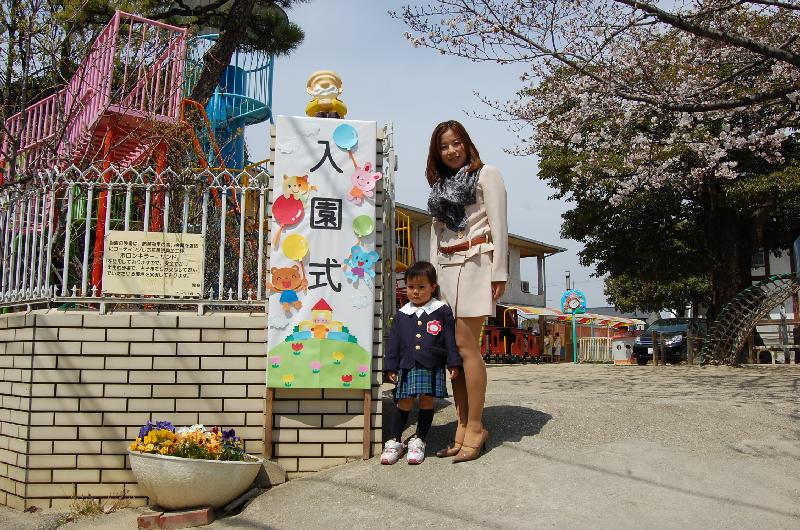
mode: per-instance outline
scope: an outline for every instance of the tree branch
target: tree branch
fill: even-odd
[[[217,0],[211,3],[204,5],[200,5],[195,7],[191,7],[181,0],[179,0],[172,5],[178,6],[159,13],[151,14],[150,17],[155,20],[162,20],[176,16],[190,16],[199,17],[215,11],[225,5],[230,0]]]
[[[698,36],[748,50],[759,55],[800,67],[800,55],[784,49],[760,43],[746,37],[709,28],[690,21],[683,17],[663,10],[653,5],[635,0],[614,0],[614,1],[628,6],[634,9],[644,11],[660,21],[668,25]]]
[[[744,0],[743,3],[749,3],[770,6],[778,7],[783,9],[794,10],[800,10],[800,6],[790,3],[773,0]]]
[[[229,63],[234,52],[245,37],[245,32],[241,30],[242,21],[249,19],[256,0],[235,0],[220,30],[220,35],[214,43],[203,56],[203,69],[200,76],[189,97],[205,105],[213,94],[219,78]]]

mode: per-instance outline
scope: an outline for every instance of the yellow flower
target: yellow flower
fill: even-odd
[[[336,351],[332,353],[332,357],[335,361],[339,361],[343,360],[345,356],[344,353],[343,353],[339,351]]]
[[[286,374],[282,376],[282,380],[285,384],[287,382],[291,383],[295,378],[293,374]]]
[[[146,446],[146,448],[148,452],[152,452],[154,449],[154,444],[150,443],[149,442]]]
[[[160,454],[162,455],[166,455],[170,452],[169,451],[168,447],[162,447],[160,450]]]

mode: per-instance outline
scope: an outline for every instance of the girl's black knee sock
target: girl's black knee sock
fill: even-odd
[[[392,438],[399,442],[402,441],[402,434],[407,424],[410,411],[406,411],[396,408],[392,418],[391,432]]]
[[[419,411],[417,425],[417,435],[420,439],[424,441],[431,427],[434,413],[434,409],[420,409]]]

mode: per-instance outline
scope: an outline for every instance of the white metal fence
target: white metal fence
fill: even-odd
[[[54,169],[21,176],[16,182],[0,187],[0,308],[55,303],[87,304],[104,312],[107,304],[135,304],[144,308],[167,305],[196,306],[201,313],[205,306],[242,307],[263,306],[269,295],[265,287],[266,264],[269,243],[268,206],[269,173],[263,167],[248,171],[211,169],[176,172],[168,169],[159,174],[151,168],[105,168],[94,166],[87,168]],[[147,232],[156,229],[164,232],[201,234],[205,236],[203,290],[202,297],[145,297],[109,295],[102,291],[101,279],[104,244],[99,235],[110,230],[138,230]],[[393,226],[393,184],[396,165],[393,140],[393,126],[389,124],[383,128],[379,137],[379,165],[383,173],[384,202],[378,206],[385,225]],[[384,256],[393,256],[393,229],[384,232]],[[385,285],[393,286],[393,261],[383,267]],[[101,231],[97,229],[99,211],[103,211]],[[384,297],[387,305],[394,302],[394,297]]]
[[[613,362],[612,347],[612,339],[609,337],[582,337],[578,339],[579,345],[579,362]]]
[[[268,295],[264,288],[264,261],[267,251],[267,200],[269,177],[267,171],[208,170],[177,173],[168,169],[158,175],[153,169],[79,168],[72,167],[65,170],[50,170],[31,175],[12,185],[6,185],[0,192],[0,305],[17,305],[48,301],[139,303],[209,303],[217,305],[261,305]],[[104,295],[99,284],[98,266],[102,272],[103,241],[97,242],[98,235],[109,230],[151,230],[156,227],[165,232],[197,233],[205,235],[204,297],[198,299],[177,298],[173,299],[136,298]],[[98,211],[105,209],[102,231],[97,231]]]

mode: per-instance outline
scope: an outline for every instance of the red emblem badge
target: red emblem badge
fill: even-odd
[[[427,323],[427,332],[433,335],[438,335],[441,330],[442,330],[442,326],[440,322],[438,320],[434,320]]]

